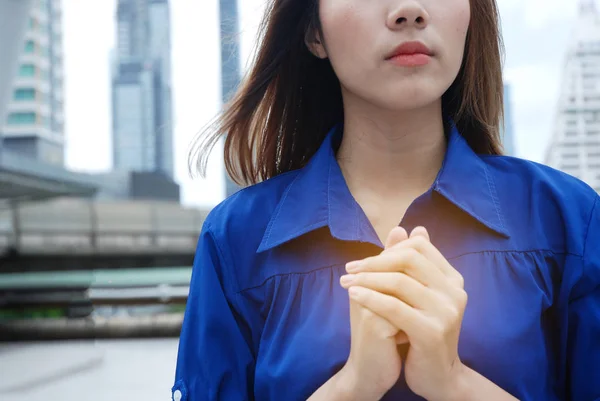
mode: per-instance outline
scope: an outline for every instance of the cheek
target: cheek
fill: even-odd
[[[465,46],[467,34],[469,28],[471,15],[468,1],[462,0],[458,0],[456,1],[449,2],[451,7],[447,9],[446,19],[443,30],[443,37],[447,38],[447,46],[449,60],[454,60],[451,64],[462,64],[462,58],[464,55]]]
[[[470,17],[471,19],[470,10],[467,3],[467,6],[458,13],[457,18],[457,23],[456,25],[457,33],[463,37],[466,37],[470,23]]]
[[[345,58],[354,57],[353,53],[369,40],[369,30],[365,20],[364,10],[361,9],[355,0],[322,0],[320,10],[321,22],[329,58],[335,63],[339,58],[342,63]]]

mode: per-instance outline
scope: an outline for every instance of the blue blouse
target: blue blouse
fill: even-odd
[[[349,191],[334,155],[342,135],[339,127],[332,130],[305,168],[281,175],[238,192],[211,211],[200,235],[181,335],[173,397],[174,401],[243,400],[305,400],[345,364],[350,350],[349,303],[347,293],[338,283],[348,261],[380,253],[383,247],[367,217]],[[464,277],[469,300],[463,322],[458,353],[464,363],[521,400],[564,400],[585,401],[600,400],[600,203],[598,195],[581,181],[542,165],[510,157],[476,155],[455,128],[448,133],[448,145],[444,163],[432,187],[409,207],[401,225],[409,230],[418,225],[426,226],[434,244]],[[410,401],[422,399],[410,391],[403,376],[382,400]]]

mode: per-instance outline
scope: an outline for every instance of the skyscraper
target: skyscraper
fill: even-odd
[[[117,48],[113,54],[112,87],[113,162],[115,170],[158,173],[170,178],[174,176],[171,77],[170,9],[168,0],[118,0],[117,11]]]
[[[0,123],[0,135],[3,147],[24,157],[32,158],[42,162],[57,165],[64,165],[64,99],[63,76],[62,22],[61,0],[37,0],[30,3],[29,18],[24,40],[20,45],[17,75],[13,81],[5,116]]]
[[[515,156],[514,131],[513,121],[512,98],[512,92],[510,84],[504,84],[504,121],[502,135],[503,137],[504,151],[507,156]]]
[[[581,179],[600,192],[600,14],[594,0],[580,0],[579,14],[564,66],[562,86],[555,123],[553,139],[547,155],[547,164]]]
[[[241,75],[240,68],[239,20],[237,0],[220,0],[220,24],[221,46],[221,62],[222,100],[223,104],[227,103],[239,85]],[[226,193],[228,197],[240,189],[225,172]]]

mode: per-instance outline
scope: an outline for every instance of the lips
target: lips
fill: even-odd
[[[433,54],[431,50],[421,42],[415,41],[413,42],[406,42],[394,49],[391,53],[387,55],[386,60],[388,60],[400,56],[412,56],[417,55],[432,56]]]

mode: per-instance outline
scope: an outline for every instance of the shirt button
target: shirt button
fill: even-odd
[[[173,400],[176,401],[181,401],[182,397],[182,394],[180,390],[175,390],[173,394]]]

